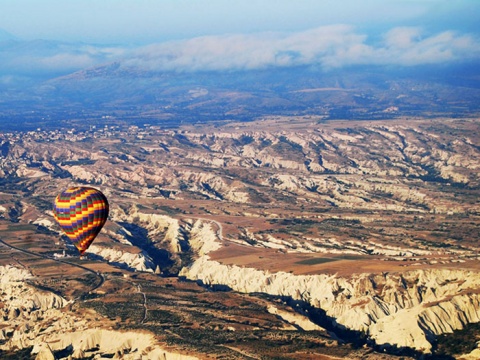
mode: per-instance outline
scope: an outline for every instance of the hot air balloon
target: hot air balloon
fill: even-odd
[[[62,229],[79,251],[81,255],[86,251],[95,238],[101,230],[107,219],[109,210],[109,204],[104,194],[96,189],[88,187],[73,187],[62,192],[56,197],[53,210],[54,216]]]

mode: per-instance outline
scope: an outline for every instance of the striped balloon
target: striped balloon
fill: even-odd
[[[79,251],[81,255],[86,251],[95,238],[101,230],[107,219],[109,210],[109,205],[107,200],[103,193],[93,188],[85,187],[73,187],[63,192],[56,197],[53,210],[54,216],[62,229]]]

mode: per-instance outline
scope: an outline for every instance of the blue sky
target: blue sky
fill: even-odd
[[[348,65],[369,64],[410,66],[480,60],[480,0],[258,0],[252,1],[206,0],[0,0],[0,28],[14,36],[18,41],[14,44],[1,42],[9,36],[0,32],[0,81],[8,81],[12,75],[55,72],[61,74],[117,60],[125,67],[135,67],[147,70],[170,70],[177,71],[255,69],[277,66],[318,65],[326,69]],[[39,42],[35,39],[53,40],[57,42]]]
[[[208,35],[220,35],[232,33],[253,33],[269,31],[280,31],[295,32],[332,24],[344,24],[353,25],[359,28],[383,28],[402,26],[426,26],[428,31],[453,30],[464,32],[478,31],[478,25],[480,18],[480,1],[476,0],[290,0],[260,0],[248,1],[212,0],[3,0],[0,3],[0,28],[5,30],[22,39],[31,40],[37,38],[67,41],[80,41],[100,43],[134,43],[139,44]]]

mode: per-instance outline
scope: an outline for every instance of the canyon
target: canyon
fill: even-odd
[[[476,357],[478,330],[471,330],[471,338],[459,352],[447,344],[480,321],[479,213],[480,165],[480,122],[474,118],[446,119],[409,118],[384,121],[328,121],[320,116],[281,117],[271,116],[248,122],[225,122],[164,128],[152,125],[95,127],[88,130],[41,130],[0,134],[0,241],[0,261],[3,320],[0,324],[0,356],[24,351],[35,359],[82,358],[115,354],[126,359],[225,358],[275,358],[279,346],[285,359],[343,358],[374,359],[437,357],[465,359]],[[52,201],[61,190],[74,185],[91,186],[103,190],[112,208],[106,226],[82,259],[62,234],[52,215]]]

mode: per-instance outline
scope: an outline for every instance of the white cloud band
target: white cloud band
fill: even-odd
[[[480,43],[470,35],[460,35],[450,31],[423,37],[420,29],[406,27],[393,29],[384,35],[379,43],[374,45],[368,44],[366,35],[355,32],[354,28],[346,25],[336,25],[323,27],[292,34],[267,33],[248,35],[232,35],[200,37],[188,40],[156,44],[139,49],[128,59],[123,61],[123,66],[140,68],[144,70],[165,71],[180,71],[184,72],[259,69],[280,66],[284,67],[315,64],[328,68],[359,64],[398,65],[405,66],[442,63],[477,58],[480,54]]]
[[[238,34],[230,35],[200,37],[187,40],[154,44],[129,51],[120,47],[109,47],[55,43],[38,41],[3,47],[0,42],[0,75],[31,74],[37,72],[45,74],[56,74],[67,73],[118,60],[124,68],[133,68],[145,71],[172,71],[185,72],[208,71],[247,70],[308,65],[316,65],[327,69],[351,65],[366,64],[411,66],[415,65],[438,64],[475,59],[479,59],[480,51],[480,42],[474,36],[447,31],[425,36],[419,28],[411,27],[403,27],[395,28],[382,35],[374,45],[367,35],[357,32],[354,27],[346,25],[332,25],[289,34],[281,33]]]

